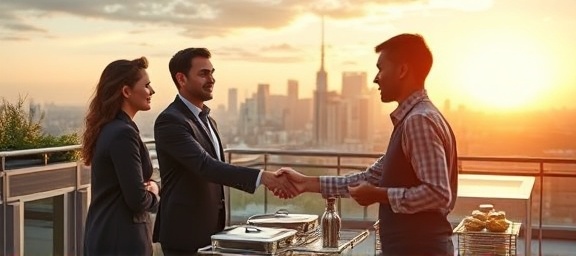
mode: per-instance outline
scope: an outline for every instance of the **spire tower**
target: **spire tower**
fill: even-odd
[[[324,16],[322,16],[321,29],[321,62],[320,69],[316,75],[316,89],[314,93],[314,141],[316,145],[321,146],[325,144],[327,136],[327,73],[325,70],[325,56],[324,25]]]
[[[324,38],[325,33],[324,30],[324,17],[322,14],[321,27],[321,65],[320,70],[323,71],[325,70],[324,65],[325,56],[324,47],[325,49]]]

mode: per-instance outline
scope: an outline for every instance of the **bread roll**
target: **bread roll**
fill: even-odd
[[[479,210],[474,210],[472,213],[472,217],[482,221],[486,221],[487,219],[487,214]]]
[[[487,229],[492,232],[503,232],[507,230],[510,225],[510,223],[508,220],[504,219],[489,219],[486,223],[486,229]]]
[[[484,229],[485,227],[485,222],[470,216],[469,216],[464,219],[464,225],[467,231],[480,231]]]
[[[506,219],[506,215],[504,211],[496,211],[494,212],[490,212],[487,217],[488,220],[492,220],[493,219],[498,220],[502,220]]]

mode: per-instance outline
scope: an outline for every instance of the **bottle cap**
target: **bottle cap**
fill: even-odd
[[[480,204],[479,206],[479,210],[482,212],[487,213],[494,210],[494,206],[491,204]]]

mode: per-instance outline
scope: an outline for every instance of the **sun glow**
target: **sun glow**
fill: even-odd
[[[477,41],[468,51],[468,55],[463,57],[459,72],[460,82],[464,87],[468,97],[474,105],[484,108],[495,110],[511,110],[531,108],[538,103],[538,97],[552,86],[552,66],[541,48],[529,40],[516,38],[499,38],[482,42]]]

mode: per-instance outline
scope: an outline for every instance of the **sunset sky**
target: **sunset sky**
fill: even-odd
[[[0,69],[0,96],[12,101],[22,94],[39,103],[53,103],[63,105],[86,105],[103,69],[110,61],[145,56],[150,60],[149,75],[156,93],[153,98],[153,109],[160,110],[173,100],[176,92],[167,68],[169,59],[177,50],[189,47],[208,47],[212,52],[216,78],[215,99],[208,105],[215,106],[226,102],[228,88],[237,87],[241,98],[249,96],[255,91],[258,83],[269,83],[273,94],[285,93],[288,78],[300,81],[300,97],[310,97],[315,84],[315,74],[320,65],[321,13],[325,15],[326,66],[329,89],[340,91],[342,71],[366,71],[370,82],[376,73],[374,46],[399,33],[420,33],[427,39],[436,60],[426,85],[430,95],[440,105],[448,98],[456,105],[465,104],[468,108],[498,111],[576,107],[576,0],[435,0],[421,1],[287,0],[124,0],[0,0],[0,58],[3,62]]]

